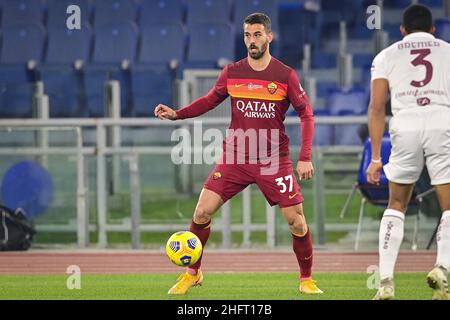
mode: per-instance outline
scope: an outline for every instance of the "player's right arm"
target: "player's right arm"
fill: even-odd
[[[189,105],[181,109],[176,111],[166,105],[160,104],[155,108],[155,116],[162,120],[168,119],[169,120],[185,119],[197,117],[213,109],[226,99],[228,97],[227,82],[228,65],[222,71],[214,87],[210,90],[208,94],[196,100]]]
[[[380,181],[380,175],[382,167],[381,150],[381,144],[385,126],[386,105],[389,91],[388,72],[385,64],[386,60],[383,53],[380,53],[374,60],[372,68],[371,94],[368,115],[368,121],[369,133],[371,140],[371,144],[372,158],[371,163],[366,171],[367,178],[369,183],[378,185]]]

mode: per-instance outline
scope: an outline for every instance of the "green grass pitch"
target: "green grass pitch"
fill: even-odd
[[[325,293],[318,296],[311,296],[301,295],[298,291],[298,273],[205,273],[204,284],[200,287],[192,288],[186,296],[168,296],[167,291],[176,282],[177,274],[141,274],[111,275],[81,275],[81,288],[69,290],[67,286],[69,275],[45,276],[41,275],[19,276],[0,276],[0,299],[26,300],[43,299],[48,300],[71,299],[87,299],[94,300],[111,299],[116,300],[129,299],[152,300],[305,300],[370,300],[377,290],[367,288],[367,284],[370,274],[358,273],[316,273],[315,277],[319,286]],[[425,281],[426,273],[397,273],[396,278],[396,298],[400,300],[431,300],[431,289],[427,286]]]

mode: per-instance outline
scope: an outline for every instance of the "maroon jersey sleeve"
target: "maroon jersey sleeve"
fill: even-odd
[[[296,73],[293,69],[289,77],[288,88],[288,97],[292,105],[299,115],[301,123],[301,131],[302,143],[299,158],[300,161],[311,161],[312,146],[313,142],[314,132],[314,117],[312,108],[308,97],[306,93],[303,89]]]
[[[211,89],[207,95],[200,98],[196,100],[189,105],[181,109],[176,111],[177,119],[182,119],[193,118],[201,115],[213,109],[217,106],[228,97],[227,86],[227,80],[228,66],[226,66],[220,74],[215,86]]]

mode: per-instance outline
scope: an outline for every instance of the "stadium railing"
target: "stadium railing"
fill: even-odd
[[[85,175],[84,157],[89,156],[95,157],[97,172],[96,178],[97,192],[98,245],[105,248],[108,244],[107,237],[107,231],[133,232],[133,248],[139,248],[139,231],[175,231],[186,228],[184,225],[145,225],[139,223],[140,207],[139,173],[138,158],[142,155],[170,155],[173,147],[150,146],[136,147],[110,146],[106,145],[107,127],[140,126],[147,127],[175,126],[174,122],[165,122],[154,119],[131,118],[121,119],[106,118],[100,119],[83,119],[17,119],[0,120],[0,128],[16,129],[21,128],[38,129],[46,133],[49,129],[56,130],[66,130],[72,128],[77,131],[77,147],[54,147],[45,145],[45,137],[37,147],[13,148],[0,148],[0,154],[17,155],[34,155],[44,157],[51,154],[76,155],[78,160],[77,174],[78,178],[77,195],[77,237],[79,247],[85,247],[89,244],[87,230],[97,227],[88,225],[88,208],[85,197],[87,188],[83,179]],[[125,156],[130,162],[131,194],[136,195],[131,200],[132,216],[131,225],[108,225],[107,220],[107,196],[106,157],[115,155]],[[363,150],[358,146],[321,146],[314,148],[314,159],[316,171],[316,177],[314,181],[314,208],[316,235],[319,244],[325,244],[324,234],[325,230],[324,185],[321,160],[326,154],[359,153]],[[250,231],[265,230],[267,233],[267,245],[271,247],[275,246],[275,209],[268,205],[266,214],[268,218],[265,224],[252,224],[248,209],[244,209],[246,213],[243,225],[239,227],[230,225],[229,204],[222,208],[224,214],[220,226],[223,238],[223,246],[228,249],[231,245],[231,231],[244,231],[248,240]],[[315,118],[316,124],[363,124],[367,121],[365,116],[351,117],[334,117],[328,116]],[[95,147],[83,147],[81,132],[84,127],[95,127],[97,139]],[[202,120],[204,125],[228,125],[229,119],[219,118],[210,118]],[[285,120],[285,124],[297,124],[299,119],[290,118]],[[184,125],[193,127],[195,120],[185,120]],[[245,200],[244,208],[248,205],[249,200]],[[54,232],[59,229],[55,225]],[[195,153],[203,150],[194,150]],[[64,227],[59,231],[67,229]]]
[[[156,119],[132,118],[120,118],[120,96],[117,92],[117,83],[109,82],[107,88],[110,98],[104,100],[110,103],[107,114],[109,118],[94,118],[49,119],[48,98],[42,88],[36,92],[35,104],[38,108],[37,114],[41,119],[16,119],[0,120],[0,128],[4,130],[14,130],[25,128],[36,131],[39,138],[36,146],[23,148],[0,148],[1,154],[16,155],[35,155],[43,159],[52,154],[77,156],[77,225],[37,225],[38,229],[57,232],[70,230],[75,226],[77,233],[77,242],[79,247],[89,247],[89,231],[98,231],[98,247],[106,247],[108,243],[108,232],[132,232],[132,248],[140,248],[139,232],[166,232],[182,230],[187,227],[183,224],[140,224],[140,204],[139,157],[145,155],[171,155],[172,146],[122,146],[121,127],[142,127],[161,128],[179,127],[179,123],[160,121]],[[131,220],[124,221],[120,224],[108,224],[108,189],[110,181],[107,172],[107,159],[117,159],[123,156],[129,163]],[[229,249],[232,244],[231,237],[232,231],[244,231],[244,246],[249,246],[252,231],[266,231],[267,247],[274,247],[276,243],[276,209],[266,204],[266,223],[252,223],[249,190],[244,191],[243,224],[231,224],[229,201],[222,209],[222,220],[216,226],[222,232],[222,246]],[[316,146],[314,150],[314,159],[317,176],[313,181],[314,213],[314,225],[317,243],[321,246],[325,244],[325,230],[330,231],[325,226],[325,192],[322,162],[323,157],[330,154],[359,154],[363,149],[359,146]],[[191,101],[204,90],[208,89],[217,76],[217,71],[197,70],[185,73],[185,83],[180,86],[178,105],[183,105]],[[97,225],[90,225],[89,220],[89,208],[86,182],[82,179],[87,175],[84,162],[87,157],[95,158],[96,174],[96,197]],[[48,128],[66,130],[74,127],[78,135],[77,148],[49,146]],[[203,118],[203,126],[226,127],[229,122],[229,107],[218,108]],[[366,116],[345,117],[335,116],[315,117],[316,125],[366,124]],[[94,146],[86,147],[81,134],[88,128],[95,128],[95,139]],[[298,117],[288,117],[285,121],[286,125],[298,125]],[[192,129],[197,119],[183,121],[182,126]],[[189,166],[181,166],[181,175],[189,178],[190,174],[183,174],[183,170],[190,170]],[[114,170],[113,183],[121,175]],[[192,186],[192,182],[186,181],[182,185]],[[300,146],[294,146],[293,151],[298,152]],[[203,152],[195,148],[193,152]],[[203,83],[198,79],[203,79]]]

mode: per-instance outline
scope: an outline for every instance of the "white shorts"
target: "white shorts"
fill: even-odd
[[[392,147],[389,163],[383,167],[389,181],[400,184],[414,184],[418,180],[423,169],[424,164],[426,164],[430,177],[432,185],[438,185],[450,183],[450,108],[441,106],[427,106],[401,110],[391,119],[389,132],[390,132]]]

